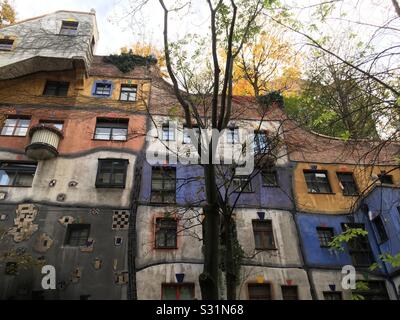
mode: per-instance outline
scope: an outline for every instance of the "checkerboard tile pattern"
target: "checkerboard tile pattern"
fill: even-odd
[[[113,212],[113,216],[112,229],[115,230],[128,230],[129,224],[129,212],[125,210],[119,210]]]

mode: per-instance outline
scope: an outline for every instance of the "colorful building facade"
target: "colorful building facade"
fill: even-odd
[[[183,119],[176,110],[178,104],[168,83],[162,77],[154,61],[144,59],[127,72],[122,72],[109,58],[94,55],[98,37],[95,13],[61,11],[27,20],[0,30],[0,143],[0,299],[202,299],[198,279],[203,269],[202,232],[202,207],[204,203],[204,173],[200,164],[186,165],[172,160],[175,154],[196,158],[197,151],[186,132]],[[267,135],[262,153],[269,153],[266,161],[259,162],[252,176],[231,177],[230,185],[220,189],[234,209],[235,232],[242,254],[237,286],[237,299],[352,299],[352,290],[342,288],[342,266],[355,265],[358,279],[368,281],[371,291],[362,293],[365,297],[398,299],[400,280],[398,269],[386,264],[373,271],[368,268],[384,253],[399,253],[400,205],[399,195],[400,171],[395,161],[400,149],[398,144],[388,145],[374,154],[374,141],[343,141],[304,130],[285,116],[284,107],[274,104],[266,108],[247,97],[234,97],[232,118],[225,138],[240,153],[244,128]],[[340,234],[349,225],[365,228],[369,234],[361,243],[349,244],[341,251],[332,250],[328,245],[333,236]],[[41,268],[44,264],[54,266],[56,273],[56,287],[51,290],[43,289]],[[151,154],[159,161],[149,161]],[[221,297],[228,295],[222,288]]]

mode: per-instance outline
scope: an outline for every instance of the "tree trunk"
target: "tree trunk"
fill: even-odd
[[[225,264],[226,282],[227,300],[236,300],[236,286],[237,280],[236,269],[237,271],[236,261],[234,258],[235,253],[234,250],[234,240],[235,234],[234,230],[233,230],[235,226],[233,221],[230,216],[224,218],[225,240],[225,244],[226,248],[225,253]]]
[[[219,209],[217,197],[217,189],[214,164],[213,166],[212,162],[208,165],[204,165],[205,186],[207,203],[204,209],[205,218],[203,222],[203,247],[204,263],[203,272],[199,277],[199,281],[203,300],[219,300],[219,294],[218,278],[219,268],[219,262],[220,224]]]

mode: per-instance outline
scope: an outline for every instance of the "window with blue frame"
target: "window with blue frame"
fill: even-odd
[[[102,97],[111,97],[113,88],[113,85],[111,81],[96,81],[93,88],[92,93],[93,96]]]

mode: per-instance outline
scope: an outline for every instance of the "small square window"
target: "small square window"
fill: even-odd
[[[274,238],[273,228],[272,224],[272,220],[253,220],[252,225],[253,223],[253,231],[255,243],[255,249],[258,250],[265,250],[276,249]]]
[[[252,284],[248,284],[248,288],[249,300],[272,300],[271,285],[266,283],[262,284],[250,283]]]
[[[129,119],[114,119],[98,118],[96,124],[94,139],[96,140],[117,141],[127,141],[128,135],[128,131]]]
[[[246,176],[237,176],[233,178],[232,183],[233,192],[240,193],[238,192],[247,193],[253,192],[252,187],[252,185],[250,177]]]
[[[109,97],[111,96],[112,88],[112,84],[109,82],[96,82],[95,84],[94,95],[96,96],[105,97]]]
[[[3,126],[1,130],[1,135],[8,136],[12,136],[25,137],[28,131],[29,126],[31,121],[29,116],[9,116],[5,121]]]
[[[177,220],[164,218],[160,218],[156,220],[156,231],[155,235],[156,241],[156,248],[161,249],[172,249],[177,248]]]
[[[317,231],[320,244],[320,247],[325,248],[330,247],[329,245],[332,240],[333,240],[334,234],[334,229],[329,227],[317,227]]]
[[[163,284],[162,285],[162,300],[193,300],[195,297],[195,285],[192,283],[165,283]]]
[[[121,85],[120,100],[120,101],[135,102],[137,99],[137,86],[135,85]]]
[[[15,40],[10,39],[2,38],[4,39],[0,39],[0,51],[11,51],[13,49],[14,41]]]
[[[304,170],[304,174],[309,193],[331,193],[332,191],[331,189],[326,171],[316,171]]]
[[[47,80],[43,95],[46,96],[63,96],[63,97],[67,96],[69,87],[69,83],[68,82],[48,81]]]
[[[88,224],[69,224],[67,227],[67,231],[65,241],[65,245],[70,246],[86,246],[89,238],[90,230],[90,225]]]
[[[76,35],[78,30],[79,22],[77,21],[70,21],[66,20],[68,21],[62,21],[62,23],[60,33],[62,35]]]
[[[238,144],[239,142],[239,129],[237,128],[228,128],[227,130],[226,128],[227,134],[227,143],[230,144]]]
[[[354,179],[354,177],[352,173],[337,173],[337,176],[341,185],[341,187],[343,191],[343,195],[349,196],[353,196],[358,195],[358,189]]]
[[[277,170],[276,172],[275,168],[266,168],[261,171],[263,186],[270,187],[276,187],[279,185],[278,183]]]
[[[125,188],[128,160],[122,159],[99,159],[98,170],[96,181],[96,188]]]
[[[382,174],[378,174],[379,181],[383,184],[393,184],[393,176],[391,175],[389,175],[384,172],[380,173]]]
[[[383,219],[381,215],[379,215],[372,220],[372,221],[379,238],[380,242],[381,243],[385,242],[389,239],[388,238],[384,224]]]
[[[342,293],[338,291],[325,291],[323,292],[324,300],[342,300]]]
[[[298,287],[296,286],[290,286],[285,285],[281,286],[283,300],[299,300],[298,295]]]
[[[64,123],[63,121],[49,120],[40,120],[39,123],[44,125],[53,127],[58,130],[61,131],[63,130]]]
[[[175,128],[171,126],[169,125],[171,124],[164,124],[162,127],[162,140],[165,141],[175,141]]]

